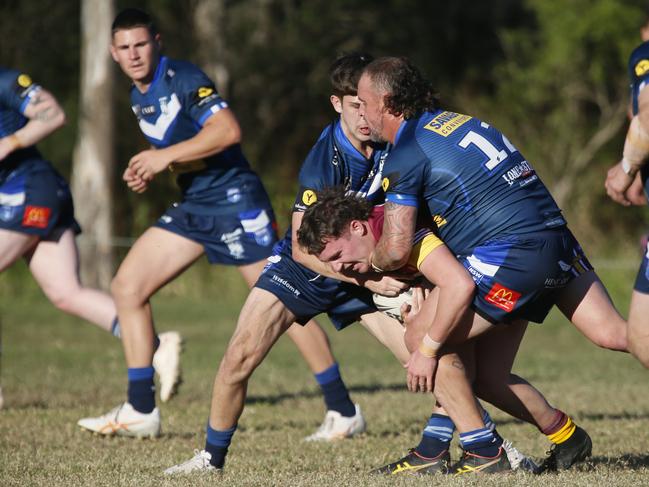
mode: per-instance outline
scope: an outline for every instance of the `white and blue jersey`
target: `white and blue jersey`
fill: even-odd
[[[66,228],[72,228],[77,234],[80,230],[74,218],[72,198],[67,183],[48,161],[43,160],[35,145],[14,151],[0,162],[0,229],[4,229],[38,236],[46,240],[57,240]],[[0,67],[0,138],[9,136],[27,124],[28,120],[24,115],[25,109],[41,89],[39,85],[35,84],[29,75],[13,70]]]
[[[429,211],[443,241],[465,266],[479,287],[473,308],[495,322],[521,318],[542,321],[553,303],[555,290],[564,286],[577,275],[592,269],[575,239],[566,227],[566,222],[554,200],[532,166],[504,135],[486,123],[467,115],[438,110],[404,122],[397,133],[395,144],[384,166],[386,201],[418,207]]]
[[[200,160],[183,163],[172,163],[170,169],[178,174],[177,180],[182,192],[182,202],[173,204],[155,225],[202,244],[210,262],[232,265],[244,265],[268,258],[277,239],[275,217],[267,194],[260,180],[250,167],[238,143],[216,154]],[[140,92],[134,85],[131,89],[131,104],[142,133],[155,148],[164,148],[192,138],[200,131],[208,118],[228,106],[218,93],[214,84],[200,69],[190,63],[161,57],[151,84],[145,93]]]
[[[283,240],[278,243],[256,286],[272,293],[296,316],[296,322],[303,324],[320,313],[327,312],[335,326],[339,329],[357,320],[361,314],[376,311],[369,291],[354,285],[323,276],[295,262],[292,256],[292,233],[290,227]],[[324,129],[318,140],[305,159],[299,174],[299,189],[294,205],[294,211],[301,212],[316,201],[316,192],[328,187],[343,186],[349,192],[369,200],[376,205],[384,202],[384,193],[381,185],[383,165],[388,153],[387,147],[380,145],[375,147],[371,157],[367,158],[356,149],[346,137],[339,122],[335,122]]]

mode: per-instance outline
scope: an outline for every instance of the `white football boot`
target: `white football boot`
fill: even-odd
[[[136,411],[129,402],[125,402],[103,415],[98,417],[84,418],[78,421],[78,425],[82,428],[101,435],[112,436],[114,435],[141,438],[155,438],[161,435],[161,422],[159,410],[156,407],[152,412],[147,414]]]
[[[540,473],[540,467],[530,458],[520,452],[510,441],[505,439],[503,442],[502,446],[505,451],[512,470],[518,470],[525,471],[536,474]]]
[[[218,469],[214,466],[210,464],[211,454],[204,450],[194,450],[194,457],[184,462],[166,469],[163,473],[167,475],[186,474],[196,472],[210,472],[217,473],[222,471],[222,469]]]
[[[327,411],[323,422],[316,432],[303,440],[308,441],[333,441],[352,437],[365,431],[366,427],[365,421],[358,404],[355,404],[355,415],[351,417],[344,417],[339,412],[331,410]]]
[[[160,398],[162,402],[167,402],[176,392],[181,378],[180,363],[180,354],[182,350],[182,339],[179,333],[174,331],[168,331],[158,335],[160,342],[159,346],[153,357],[153,366],[159,377],[160,389]]]

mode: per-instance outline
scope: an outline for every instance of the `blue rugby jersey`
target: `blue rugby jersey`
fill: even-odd
[[[133,85],[131,89],[131,97],[132,109],[136,116],[141,130],[149,142],[156,148],[164,148],[191,138],[200,131],[204,123],[211,115],[228,106],[218,93],[214,84],[199,68],[188,62],[172,60],[162,56],[158,65],[153,80],[146,93],[142,93]],[[246,181],[257,179],[241,150],[240,144],[236,144],[219,153],[195,162],[173,164],[171,169],[179,173],[177,181],[182,191],[186,206],[197,205],[193,209],[199,211],[203,205],[218,206],[218,202],[227,200],[227,191],[244,185]]]
[[[628,64],[628,69],[630,81],[630,89],[633,115],[637,115],[639,107],[638,106],[638,99],[640,91],[642,90],[649,79],[649,42],[645,42],[640,45],[631,53]]]
[[[0,137],[4,137],[14,133],[25,125],[29,121],[23,114],[27,105],[38,92],[42,88],[33,82],[29,75],[20,72],[15,70],[0,67]],[[34,146],[28,149],[24,149],[16,151],[8,156],[7,160],[3,161],[1,165],[8,167],[10,162],[28,157],[40,157]]]
[[[304,161],[299,174],[299,190],[294,204],[293,211],[305,211],[307,207],[314,203],[316,192],[329,187],[344,186],[347,190],[367,199],[375,205],[384,203],[384,194],[381,184],[383,165],[388,153],[388,148],[384,145],[376,145],[373,152],[372,156],[368,159],[355,148],[343,132],[340,121],[336,121],[325,128]],[[290,255],[292,247],[292,231],[290,225],[283,243],[284,247]]]
[[[455,254],[469,255],[478,245],[503,236],[531,233],[565,225],[561,211],[531,165],[503,134],[486,123],[470,116],[438,110],[404,122],[397,133],[396,141],[383,169],[386,200],[394,203],[415,206],[426,205],[439,230],[440,237]]]

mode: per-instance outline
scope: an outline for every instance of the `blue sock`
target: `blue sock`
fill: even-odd
[[[128,368],[128,401],[136,411],[147,414],[153,411],[155,407],[155,398],[154,371],[153,367],[145,367],[141,368]]]
[[[452,438],[455,426],[451,419],[447,416],[438,414],[432,414],[428,421],[423,433],[421,441],[415,450],[419,455],[428,458],[434,458],[444,451],[449,449],[450,442]]]
[[[490,429],[494,435],[495,439],[496,438],[501,444],[503,440],[502,438],[499,434],[496,429],[496,425],[495,423],[490,416],[490,415],[484,408],[483,410],[483,415],[482,413],[483,421],[484,423],[486,428]]]
[[[115,316],[111,326],[111,331],[112,335],[118,338],[121,338],[121,333],[120,324],[117,316]]]
[[[339,412],[342,416],[351,417],[355,415],[356,411],[355,407],[349,396],[349,393],[340,375],[338,364],[334,363],[331,367],[322,372],[315,374],[315,377],[322,390],[327,409]]]
[[[222,468],[225,462],[225,458],[233,435],[237,429],[237,425],[227,430],[219,431],[212,429],[208,419],[205,450],[211,454],[210,464],[218,468]]]
[[[460,442],[464,450],[485,457],[494,457],[498,455],[499,449],[502,444],[502,440],[497,439],[489,428],[486,427],[460,434]]]

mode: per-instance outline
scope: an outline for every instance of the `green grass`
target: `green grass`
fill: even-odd
[[[154,485],[211,485],[219,482],[229,485],[539,485],[609,485],[632,486],[649,484],[649,391],[646,372],[628,356],[597,349],[578,334],[566,320],[554,313],[543,326],[530,326],[514,370],[533,382],[553,404],[569,412],[593,437],[593,460],[577,471],[540,477],[512,474],[475,479],[429,478],[377,478],[367,475],[368,470],[395,459],[416,443],[430,408],[430,398],[408,393],[404,387],[405,371],[358,325],[337,334],[328,323],[324,323],[354,400],[360,403],[368,421],[368,432],[360,438],[335,444],[305,444],[300,440],[319,425],[325,410],[314,380],[289,339],[283,337],[250,381],[248,402],[230,451],[226,473],[220,478],[200,476],[166,479],[161,474],[162,469],[191,457],[193,449],[202,447],[213,378],[246,292],[232,270],[214,269],[205,281],[205,270],[193,270],[153,302],[158,329],[179,329],[185,337],[184,380],[180,395],[162,407],[164,436],[154,441],[94,437],[79,430],[75,424],[80,417],[101,414],[125,399],[125,370],[120,343],[100,330],[55,310],[18,269],[0,277],[0,313],[3,339],[2,378],[6,404],[0,415],[0,486],[57,485],[137,486]],[[545,437],[532,427],[491,409],[502,435],[513,440],[519,449],[535,457],[543,457],[549,445]],[[626,311],[634,271],[603,273],[621,309]]]

